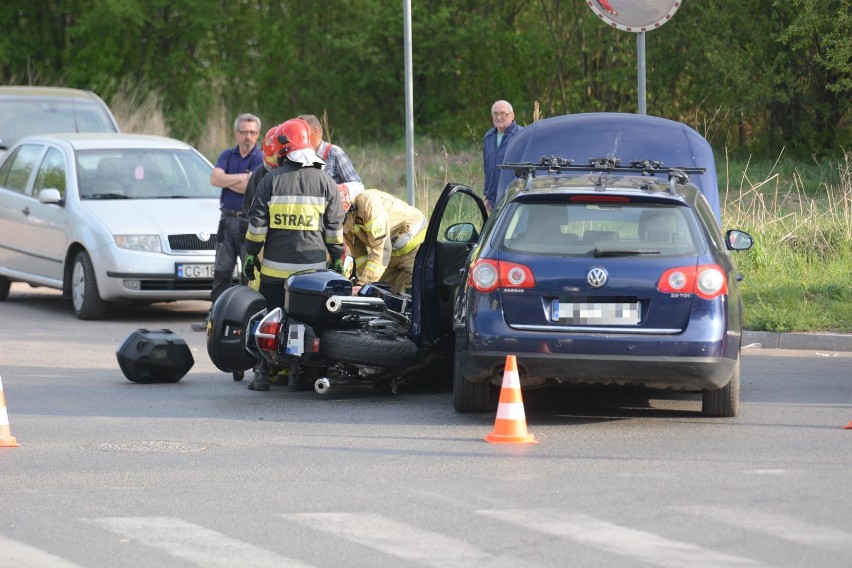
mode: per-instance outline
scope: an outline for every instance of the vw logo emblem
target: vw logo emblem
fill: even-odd
[[[607,283],[608,275],[605,269],[598,267],[593,268],[587,273],[586,280],[589,285],[594,288],[599,288],[603,287]]]
[[[197,233],[198,238],[203,242],[207,242],[210,238],[210,234],[205,231],[204,231]]]

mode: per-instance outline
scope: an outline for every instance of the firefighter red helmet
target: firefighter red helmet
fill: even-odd
[[[313,149],[310,143],[310,128],[306,120],[295,118],[286,121],[281,124],[277,136],[277,140],[282,146],[282,153],[279,155],[283,156],[295,151],[309,148]]]
[[[267,169],[274,169],[280,165],[280,157],[284,155],[283,150],[283,145],[278,141],[278,136],[281,125],[277,125],[269,129],[264,138],[262,147],[264,158],[264,163]]]

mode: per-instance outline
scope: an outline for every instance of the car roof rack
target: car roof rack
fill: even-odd
[[[517,178],[527,178],[528,183],[535,177],[537,171],[545,171],[549,174],[572,171],[577,172],[584,172],[629,173],[650,176],[660,174],[667,174],[671,183],[686,184],[689,178],[689,174],[703,174],[707,168],[663,166],[662,161],[650,160],[631,160],[629,166],[622,166],[619,158],[611,157],[590,158],[587,164],[574,164],[573,160],[555,156],[543,156],[537,164],[532,162],[520,163],[510,163],[498,165],[498,169],[512,169]]]

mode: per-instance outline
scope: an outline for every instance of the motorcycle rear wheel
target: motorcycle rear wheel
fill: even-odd
[[[340,362],[365,365],[374,365],[384,367],[403,367],[409,365],[415,361],[417,356],[417,349],[413,342],[406,337],[388,338],[353,330],[327,330],[320,339],[318,353],[321,357]]]

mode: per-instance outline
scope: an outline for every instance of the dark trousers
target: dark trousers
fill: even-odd
[[[233,273],[239,258],[241,267],[245,259],[245,240],[246,224],[245,220],[232,215],[223,214],[220,220],[219,229],[217,233],[216,253],[214,269],[214,276],[211,293],[211,298],[214,302],[225,290],[234,285],[233,278]]]
[[[265,299],[267,304],[267,309],[271,311],[279,306],[283,309],[285,303],[286,295],[285,283],[281,281],[272,282],[261,280],[261,281],[258,291]]]

